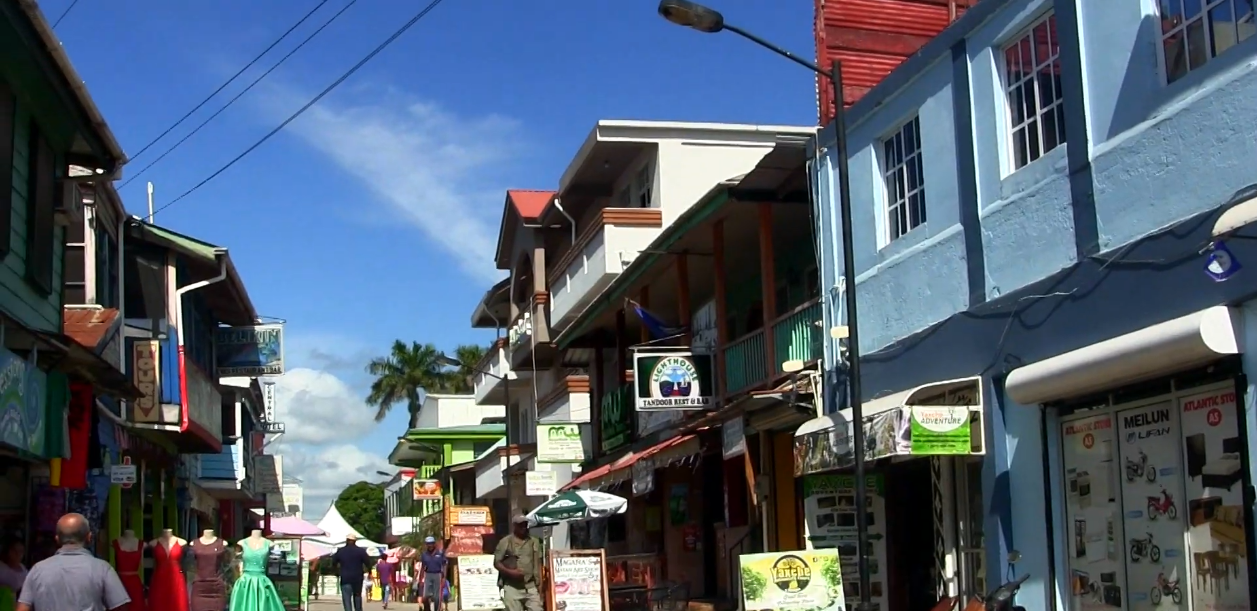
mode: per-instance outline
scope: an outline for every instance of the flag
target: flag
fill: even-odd
[[[668,325],[639,304],[635,302],[630,301],[634,311],[642,321],[643,325],[647,328],[652,339],[657,340],[684,334],[688,331],[687,326]]]

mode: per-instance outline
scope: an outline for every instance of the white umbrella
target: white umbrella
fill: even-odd
[[[626,513],[628,500],[616,495],[590,490],[569,490],[551,498],[530,512],[527,516],[530,526],[539,526],[571,521],[601,518]]]

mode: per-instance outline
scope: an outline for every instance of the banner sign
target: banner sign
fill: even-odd
[[[423,500],[443,500],[443,492],[440,480],[430,479],[414,479],[411,483],[413,492],[412,496],[412,500],[418,501]]]
[[[838,549],[822,549],[816,550],[748,554],[739,556],[743,608],[747,611],[801,611],[815,609],[843,611],[846,607]]]
[[[601,549],[594,550],[551,550],[549,554],[551,598],[554,602],[555,608],[567,611],[603,611],[609,609],[605,552]]]
[[[284,374],[283,324],[251,325],[250,326],[217,328],[215,336],[217,373],[220,377],[241,376],[253,377]]]
[[[716,390],[711,354],[695,354],[689,350],[681,348],[654,349],[640,348],[634,350],[634,382],[637,411],[688,410],[699,410],[712,409]]]
[[[537,449],[536,459],[537,463],[582,463],[585,459],[584,445],[582,440],[581,425],[576,423],[547,423],[537,425],[536,430]]]

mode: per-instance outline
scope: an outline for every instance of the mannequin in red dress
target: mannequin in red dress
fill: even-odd
[[[129,608],[132,611],[147,611],[144,589],[139,572],[141,568],[143,556],[143,544],[136,536],[133,530],[128,529],[123,532],[122,536],[112,542],[115,553],[116,571],[131,600]]]
[[[159,537],[149,542],[154,558],[154,569],[149,590],[148,606],[155,611],[188,611],[189,604],[188,591],[182,568],[183,549],[188,544],[184,539],[174,536],[171,529],[164,529]]]

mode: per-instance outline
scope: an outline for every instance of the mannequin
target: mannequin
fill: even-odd
[[[240,566],[241,572],[232,588],[229,608],[233,611],[285,611],[274,585],[266,573],[271,543],[263,535],[262,531],[255,529],[248,537],[239,541],[242,561]]]
[[[226,606],[225,584],[222,578],[221,569],[227,550],[225,542],[218,538],[213,529],[205,529],[200,537],[191,543],[191,548],[195,559],[193,580],[191,586],[189,611],[223,611]]]
[[[155,610],[188,611],[188,597],[182,565],[184,551],[187,546],[187,541],[175,535],[171,529],[163,529],[158,537],[148,543],[153,550],[154,568],[149,586],[149,607]]]
[[[143,559],[143,553],[145,546],[131,529],[123,530],[122,535],[113,541],[115,556],[116,571],[131,600],[130,607],[133,611],[147,611],[144,587],[140,577],[140,571]]]

